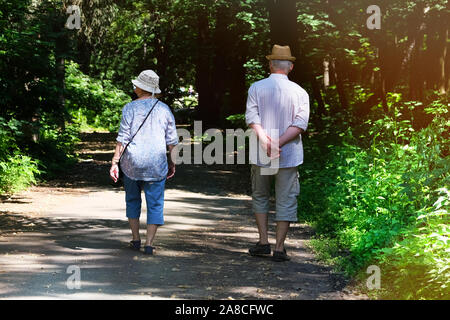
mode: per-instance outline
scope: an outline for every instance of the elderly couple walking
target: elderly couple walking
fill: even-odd
[[[286,261],[290,259],[283,245],[291,222],[297,222],[297,198],[300,191],[297,167],[303,162],[303,151],[301,135],[307,128],[309,116],[309,97],[305,90],[288,79],[288,74],[292,71],[294,59],[288,46],[274,45],[271,54],[267,56],[271,73],[269,77],[253,84],[249,89],[246,112],[246,123],[257,135],[260,145],[269,158],[278,160],[272,174],[268,174],[264,169],[273,170],[275,165],[262,163],[258,160],[251,166],[253,211],[259,234],[259,241],[248,249],[252,256],[273,255],[273,261]],[[150,69],[141,73],[136,80],[132,80],[137,99],[124,106],[116,147],[110,171],[111,178],[116,182],[119,177],[119,171],[123,172],[123,179],[126,197],[126,216],[128,217],[133,239],[130,243],[131,249],[141,250],[141,240],[139,232],[139,219],[141,211],[141,192],[144,191],[147,207],[147,236],[143,250],[144,254],[153,254],[153,241],[158,227],[164,224],[163,210],[165,182],[175,175],[175,164],[171,156],[171,151],[178,143],[174,116],[167,105],[157,99],[160,93],[158,76]],[[272,180],[275,180],[276,210],[276,243],[272,253],[268,237],[268,215]],[[274,136],[271,132],[279,132]]]

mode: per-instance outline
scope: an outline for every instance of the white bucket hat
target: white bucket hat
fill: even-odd
[[[146,91],[152,93],[152,95],[161,93],[161,91],[159,87],[159,77],[154,71],[150,70],[143,70],[135,80],[132,80],[132,83],[137,87],[141,88],[141,89]]]

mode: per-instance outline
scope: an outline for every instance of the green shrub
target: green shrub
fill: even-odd
[[[442,188],[435,192],[439,197],[433,206],[421,209],[422,214],[417,217],[413,226],[403,234],[393,247],[379,250],[377,260],[383,271],[384,286],[382,296],[387,298],[396,299],[450,299],[450,250],[448,242],[450,237],[450,220],[449,216],[450,198],[450,193],[448,189]]]
[[[448,108],[442,108],[442,101],[431,103],[425,110],[434,113],[433,121],[426,127],[417,131],[413,127],[411,119],[406,116],[409,110],[418,105],[413,103],[402,103],[399,95],[389,97],[390,114],[378,119],[374,117],[361,125],[339,130],[336,124],[345,122],[345,117],[332,119],[319,134],[305,138],[305,164],[300,167],[302,190],[299,200],[299,217],[316,227],[317,237],[311,244],[323,260],[333,264],[348,275],[355,275],[370,264],[381,264],[386,291],[379,293],[383,296],[406,298],[419,298],[442,297],[448,290],[449,270],[446,266],[449,261],[450,247],[448,243],[448,203],[439,192],[448,194],[450,163],[448,156],[448,142],[449,122],[446,115]],[[330,141],[330,132],[340,132],[338,141]]]
[[[247,125],[245,119],[245,114],[235,114],[227,117],[226,120],[228,120],[231,124],[232,128],[238,129],[239,128],[243,129],[245,131],[247,127]]]
[[[117,88],[109,81],[101,81],[90,77],[84,74],[79,70],[79,66],[73,62],[69,62],[66,66],[66,99],[67,107],[72,117],[74,122],[80,125],[82,129],[92,128],[99,129],[105,129],[112,132],[117,131],[120,123],[121,115],[121,111],[125,104],[131,101],[131,98],[121,90]]]
[[[36,144],[31,152],[34,157],[40,160],[40,169],[42,173],[40,177],[44,179],[51,179],[56,177],[76,163],[76,156],[75,149],[76,143],[80,141],[79,137],[80,127],[78,124],[69,124],[63,129],[59,128],[52,119],[50,119],[44,116],[43,119],[40,130],[40,139],[39,144]]]
[[[36,183],[36,177],[40,172],[37,167],[39,163],[27,156],[17,153],[8,157],[6,161],[2,160],[0,162],[0,194],[8,193],[8,194],[20,191],[24,189],[30,185]]]
[[[20,133],[19,129],[22,124],[22,122],[12,119],[8,121],[0,117],[0,194],[11,193],[19,191],[36,182],[36,178],[40,173],[38,166],[39,162],[24,154],[19,148],[16,141]]]
[[[32,125],[24,121],[19,121],[15,119],[6,120],[0,117],[0,194],[10,194],[20,191],[42,179],[50,179],[55,177],[76,162],[75,145],[78,141],[79,126],[75,124],[68,125],[63,129],[59,128],[53,116],[49,114],[43,114],[41,118],[39,132],[39,140],[36,142],[32,141],[23,133],[24,129]]]

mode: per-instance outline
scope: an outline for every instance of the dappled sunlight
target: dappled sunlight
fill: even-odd
[[[213,225],[215,224],[214,220],[210,219],[203,219],[188,217],[171,217],[169,216],[165,218],[166,223],[167,223],[166,227],[169,228],[179,229],[187,226],[198,227],[205,225]]]
[[[251,207],[251,199],[245,191],[248,185],[231,181],[248,181],[249,170],[234,171],[222,166],[180,166],[174,179],[167,182],[165,197],[165,224],[159,228],[154,243],[154,256],[148,256],[128,248],[131,234],[125,212],[125,194],[122,188],[111,188],[105,181],[96,183],[93,178],[106,168],[97,157],[107,154],[107,149],[91,152],[86,151],[94,160],[78,164],[88,172],[93,172],[94,176],[72,185],[66,181],[52,182],[48,187],[41,187],[1,204],[0,223],[0,297],[20,299],[146,299],[261,299],[275,298],[290,299],[314,298],[323,295],[336,298],[341,297],[327,268],[318,265],[311,254],[304,246],[303,239],[308,239],[309,228],[295,223],[285,245],[293,260],[282,264],[274,263],[270,257],[253,257],[248,254],[248,247],[257,241],[257,231]],[[81,289],[69,290],[65,282],[72,275],[67,272],[69,266],[80,267]],[[145,242],[146,218],[146,202],[142,194],[141,237]],[[270,214],[269,238],[275,238],[273,214]],[[299,289],[305,281],[310,284]]]

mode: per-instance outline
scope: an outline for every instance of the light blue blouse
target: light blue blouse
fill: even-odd
[[[166,178],[168,170],[167,153],[167,145],[177,145],[179,140],[176,130],[175,119],[169,107],[160,100],[155,106],[152,112],[132,141],[129,145],[122,158],[120,164],[121,169],[125,175],[134,180],[151,181],[160,181]],[[136,100],[126,104],[122,111],[122,118],[118,135],[116,140],[126,146],[137,131],[152,107],[157,100],[153,98]]]

